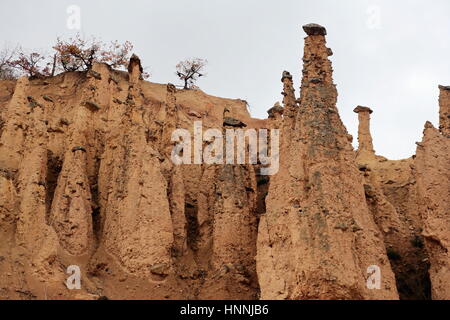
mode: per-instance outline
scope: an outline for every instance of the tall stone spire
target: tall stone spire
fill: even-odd
[[[305,47],[303,61],[304,62],[303,71],[302,87],[311,87],[329,85],[333,84],[332,74],[333,70],[331,65],[331,61],[327,58],[332,55],[332,50],[326,47],[326,38],[325,40],[326,31],[324,27],[316,24],[309,24],[302,27],[307,34],[309,36],[305,38]]]
[[[370,116],[373,112],[369,107],[359,106],[354,109],[354,112],[358,114],[359,121],[358,134],[358,144],[359,142],[358,150],[358,154],[365,153],[375,154],[372,138],[370,130]]]
[[[443,86],[439,85],[440,93],[439,101],[440,109],[440,113],[439,111],[440,119],[440,124],[439,128],[441,133],[446,136],[450,136],[450,86]]]
[[[285,111],[284,112],[284,116],[289,119],[286,121],[290,121],[290,118],[293,118],[298,108],[297,101],[296,103],[295,91],[293,85],[293,81],[292,76],[288,71],[284,71],[282,74],[281,82],[283,83],[283,93],[282,91],[283,99],[283,103]]]
[[[286,74],[283,78],[286,96],[279,172],[270,179],[269,191],[266,200],[266,213],[260,217],[256,261],[262,299],[398,299],[395,287],[395,278],[390,267],[382,239],[367,206],[361,176],[354,162],[354,152],[349,135],[339,116],[336,106],[337,91],[333,82],[331,61],[327,58],[333,53],[326,47],[325,28],[314,23],[303,27],[308,36],[305,40],[303,75],[299,106],[293,105],[292,79]],[[383,277],[383,286],[378,290],[369,290],[366,285],[367,268],[377,265]],[[287,125],[289,110],[292,106],[296,109],[291,125]]]

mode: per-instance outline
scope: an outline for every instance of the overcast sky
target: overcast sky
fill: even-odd
[[[208,59],[207,76],[197,83],[207,94],[248,100],[253,117],[266,118],[266,112],[276,101],[281,100],[281,72],[286,69],[293,74],[296,88],[300,83],[304,35],[301,26],[312,22],[324,25],[328,31],[328,44],[333,50],[334,79],[339,92],[338,107],[344,123],[357,142],[357,115],[352,112],[356,105],[365,105],[373,108],[372,131],[376,153],[392,159],[406,158],[415,153],[415,142],[421,140],[424,123],[428,120],[438,125],[438,84],[450,85],[450,0],[421,1],[415,0],[271,0],[179,0],[175,1],[101,0],[80,1],[52,0],[27,1],[23,0],[2,0],[0,14],[0,43],[11,45],[19,43],[25,48],[35,48],[49,51],[57,36],[67,37],[75,35],[79,30],[67,28],[68,6],[77,5],[81,11],[81,33],[85,36],[95,35],[105,41],[116,40],[122,41],[129,40],[134,44],[136,52],[152,74],[150,81],[161,83],[179,83],[174,73],[176,63],[186,58],[197,57]]]

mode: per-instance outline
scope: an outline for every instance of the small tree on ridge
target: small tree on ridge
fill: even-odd
[[[0,52],[0,80],[12,80],[16,78],[16,74],[15,70],[11,67],[11,62],[16,53],[17,49],[12,49],[5,47]]]
[[[36,52],[25,52],[20,47],[17,51],[15,56],[9,62],[9,66],[19,71],[20,74],[25,74],[31,77],[42,77],[51,75],[50,68],[51,63],[47,61],[46,55]]]
[[[127,41],[121,44],[117,41],[114,41],[107,45],[100,41],[93,38],[85,40],[78,35],[77,36],[66,41],[58,38],[55,46],[53,47],[57,53],[57,62],[64,71],[85,71],[91,69],[94,63],[98,62],[107,64],[114,68],[126,68],[133,48],[131,42]]]
[[[190,89],[199,78],[206,75],[202,72],[208,61],[203,59],[197,58],[193,58],[193,59],[182,61],[176,65],[176,74],[184,83],[184,89]]]

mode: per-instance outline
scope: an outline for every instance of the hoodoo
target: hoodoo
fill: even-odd
[[[346,130],[336,106],[337,94],[330,57],[333,53],[326,45],[327,29],[314,23],[303,26],[305,33],[302,78],[296,80],[287,70],[281,73],[282,102],[269,109],[267,119],[251,118],[245,100],[214,97],[199,90],[177,89],[173,84],[158,84],[144,81],[141,60],[135,55],[131,56],[127,72],[115,70],[105,63],[94,62],[86,71],[64,72],[55,76],[0,81],[0,299],[216,299],[450,299],[450,226],[449,87],[440,86],[440,117],[439,130],[428,121],[414,157],[394,161],[375,154],[370,129],[371,108],[359,106],[354,110],[359,117],[358,150],[352,148],[353,137]],[[194,139],[192,149],[193,161],[175,163],[170,156],[178,142],[173,137],[178,129]],[[72,291],[64,285],[70,265],[81,272],[81,289]],[[216,163],[204,159],[222,149],[224,153]],[[237,136],[233,144],[226,141],[226,133]],[[236,152],[228,160],[227,146]],[[300,92],[296,93],[294,81],[300,81]],[[238,143],[239,132],[249,137]],[[179,152],[180,157],[192,154],[185,149]],[[253,151],[258,150],[258,157],[246,157]]]
[[[372,137],[370,131],[370,115],[374,112],[370,108],[361,106],[356,107],[353,111],[358,114],[359,123],[358,132],[358,141],[359,145],[358,149],[358,153],[362,153],[375,154],[373,146]]]
[[[266,204],[266,213],[260,219],[258,239],[257,267],[262,299],[398,299],[395,281],[380,233],[366,205],[362,180],[356,166],[350,137],[340,119],[336,105],[337,92],[332,78],[332,67],[329,59],[330,51],[326,46],[325,28],[315,24],[303,26],[308,36],[305,40],[303,75],[299,107],[295,107],[289,76],[282,76],[286,91],[285,100],[286,108],[293,114],[284,118],[286,123],[281,134],[289,137],[288,141],[283,140],[280,157],[282,161],[279,173],[271,179]],[[383,275],[383,286],[378,290],[369,290],[366,285],[367,269],[372,265],[379,266]]]

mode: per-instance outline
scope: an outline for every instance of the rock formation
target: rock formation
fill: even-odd
[[[353,111],[358,114],[359,123],[358,132],[358,142],[359,146],[358,149],[358,153],[367,153],[374,154],[375,152],[373,148],[373,144],[371,135],[370,130],[370,115],[374,112],[370,108],[361,106],[356,107]]]
[[[450,299],[450,253],[450,204],[448,200],[450,195],[450,142],[448,132],[449,95],[444,86],[440,87],[441,91],[440,100],[440,132],[429,121],[425,125],[423,141],[418,144],[415,161],[419,207],[423,223],[423,232],[426,247],[430,260],[430,268],[429,272],[432,287],[431,292],[433,299],[446,300]]]
[[[326,32],[324,27],[307,25],[303,28],[308,35],[305,41],[303,77],[299,107],[295,108],[294,119],[288,126],[283,126],[283,132],[289,131],[289,146],[282,146],[280,158],[284,159],[278,174],[272,178],[266,203],[267,213],[261,217],[259,227],[257,263],[261,297],[267,299],[398,299],[394,277],[384,247],[381,235],[365,203],[363,183],[357,169],[349,136],[340,120],[336,106],[337,93],[332,78],[332,69],[324,36]],[[366,270],[372,265],[379,266],[383,275],[383,287],[378,290],[369,290],[366,286]],[[293,98],[287,77],[282,78],[287,81],[285,97],[291,96],[291,105]]]
[[[389,160],[381,156],[376,155],[373,148],[370,130],[369,116],[373,111],[368,108],[359,106],[355,110],[359,115],[359,126],[358,137],[359,145],[356,158],[356,162],[359,170],[364,179],[364,187],[366,202],[370,212],[383,236],[386,251],[396,278],[397,287],[401,299],[417,300],[430,298],[430,281],[428,271],[428,254],[423,247],[423,237],[421,233],[422,220],[419,214],[418,201],[414,171],[414,162],[413,158],[396,161]]]
[[[440,131],[443,135],[448,137],[450,134],[450,86],[443,86],[439,86],[440,91],[439,102],[440,107],[439,118],[440,124],[439,122],[439,127]]]
[[[128,72],[117,71],[104,64],[95,64],[88,72],[69,72],[43,79],[20,78],[16,81],[0,81],[0,299],[212,299],[450,299],[449,218],[449,87],[440,86],[440,130],[427,123],[415,157],[394,162],[375,154],[370,131],[370,108],[360,106],[355,109],[359,119],[358,150],[353,150],[352,139],[341,121],[336,105],[337,91],[332,79],[331,50],[326,47],[326,29],[316,23],[303,26],[306,33],[300,94],[296,96],[293,76],[285,70],[282,74],[282,104],[277,103],[269,110],[267,119],[251,119],[245,100],[213,97],[198,90],[177,90],[175,86],[151,83],[143,80],[141,60],[135,55],[131,56]],[[272,176],[261,175],[264,163],[226,164],[204,163],[203,154],[216,140],[200,138],[194,124],[201,121],[203,132],[210,128],[224,135],[228,130],[277,129],[281,131],[279,152],[280,162],[278,173]],[[174,145],[171,134],[177,129],[185,129],[193,139],[200,139],[191,152],[196,155],[193,164],[174,165],[171,158]],[[65,285],[71,265],[81,270],[81,290],[71,290]]]

